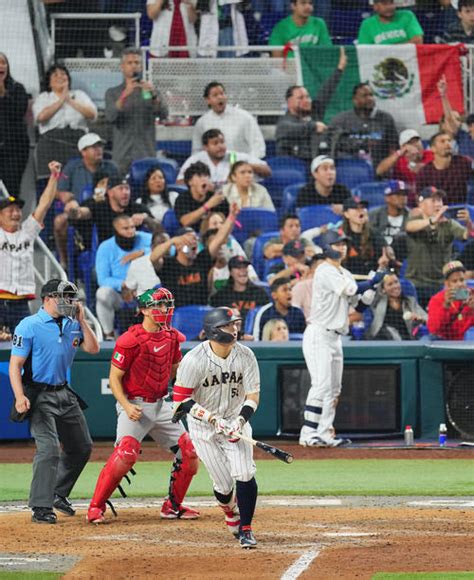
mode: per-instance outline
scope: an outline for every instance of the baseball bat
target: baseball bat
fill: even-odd
[[[280,460],[290,465],[293,462],[294,458],[292,454],[281,449],[270,445],[265,443],[246,436],[242,434],[238,434],[239,438],[247,442]]]
[[[365,281],[370,279],[368,275],[360,274],[353,274],[353,278],[357,281]]]

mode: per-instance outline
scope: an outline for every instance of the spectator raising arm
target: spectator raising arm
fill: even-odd
[[[33,214],[33,216],[38,223],[42,224],[46,215],[56,196],[57,190],[57,183],[61,173],[61,164],[55,161],[51,161],[48,166],[50,171],[50,176],[47,185],[40,198],[37,206]]]

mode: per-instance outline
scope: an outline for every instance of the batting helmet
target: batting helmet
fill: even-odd
[[[231,344],[235,339],[234,335],[221,330],[221,328],[233,322],[242,320],[241,316],[236,316],[231,308],[227,307],[219,307],[207,313],[204,319],[204,330],[206,338],[222,344]]]
[[[170,329],[172,319],[174,312],[174,298],[172,292],[163,287],[157,288],[149,289],[137,297],[138,306],[142,309],[152,308],[151,315],[154,322],[161,325],[165,329]]]
[[[336,230],[330,230],[321,237],[321,246],[323,250],[325,256],[331,259],[337,260],[341,259],[341,253],[332,247],[332,245],[344,241],[349,241],[350,238],[343,233],[340,233]]]

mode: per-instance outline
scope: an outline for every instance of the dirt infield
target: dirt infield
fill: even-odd
[[[474,458],[474,447],[459,447],[437,448],[423,444],[418,444],[415,449],[400,447],[396,448],[372,447],[361,447],[353,446],[337,449],[303,448],[296,441],[279,440],[270,442],[292,453],[296,459],[427,459],[467,459]],[[34,442],[28,442],[0,443],[0,463],[28,463],[32,461],[35,449]],[[152,441],[145,441],[142,446],[143,451],[139,461],[149,461],[170,460],[170,454],[167,450],[157,447]],[[91,461],[106,462],[113,448],[113,442],[95,442]],[[259,460],[264,459],[272,459],[269,455],[255,448],[255,458]]]
[[[239,580],[243,578],[276,579],[343,579],[348,578],[369,579],[375,572],[464,571],[473,569],[472,535],[474,531],[473,509],[433,509],[407,505],[381,508],[349,506],[344,504],[325,507],[293,505],[282,497],[282,505],[259,505],[254,527],[259,543],[257,550],[243,551],[225,528],[219,508],[201,507],[202,519],[195,521],[160,521],[158,508],[120,509],[118,519],[109,519],[107,524],[96,526],[85,523],[85,510],[80,510],[75,518],[60,517],[56,526],[40,526],[30,523],[30,513],[0,514],[0,534],[3,552],[25,557],[48,555],[42,561],[60,554],[63,562],[70,562],[64,578],[133,578],[160,577],[174,580],[196,578]]]

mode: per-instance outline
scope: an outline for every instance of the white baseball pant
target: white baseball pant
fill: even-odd
[[[307,396],[304,414],[304,422],[300,434],[300,442],[307,441],[316,436],[327,442],[335,438],[333,424],[335,418],[337,402],[342,388],[343,356],[341,335],[333,331],[325,329],[314,324],[309,324],[306,328],[303,338],[303,353],[311,379],[311,386]]]
[[[96,310],[98,319],[102,327],[104,334],[111,334],[114,330],[114,324],[115,312],[120,309],[123,301],[120,294],[112,288],[104,286],[98,288],[96,295]]]
[[[213,427],[188,417],[189,433],[199,458],[204,464],[213,483],[214,490],[223,495],[228,495],[234,488],[235,480],[246,482],[251,480],[256,472],[256,466],[253,459],[253,448],[251,444],[241,440],[231,444],[223,434],[216,434]],[[247,422],[242,429],[242,433],[248,437],[252,437],[252,428]]]

